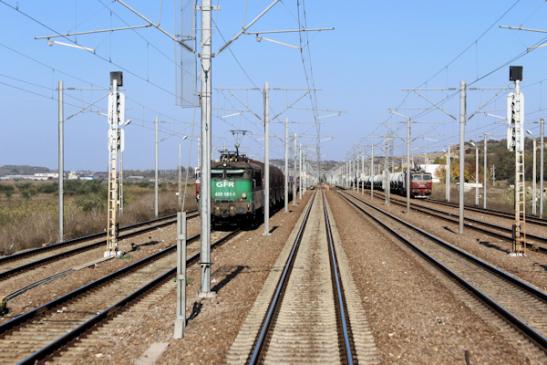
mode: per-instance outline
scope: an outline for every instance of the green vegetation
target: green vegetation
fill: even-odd
[[[6,254],[18,250],[57,241],[57,183],[45,181],[24,181],[14,182],[2,181],[0,185],[0,255]],[[107,189],[106,182],[98,181],[90,181],[68,180],[65,184],[65,239],[105,230],[106,225],[106,215]],[[153,184],[141,181],[140,182],[124,184],[124,212],[120,219],[120,225],[126,225],[153,218]],[[177,207],[176,184],[170,183],[160,184],[160,215],[175,213]],[[189,185],[187,189],[186,206],[190,209],[195,209],[194,189],[193,185]]]
[[[492,181],[492,165],[495,166],[496,181],[506,181],[511,185],[514,181],[514,171],[515,167],[514,156],[514,152],[507,151],[506,144],[506,140],[494,141],[496,140],[488,140],[488,172],[489,180]],[[467,147],[464,171],[464,177],[466,181],[470,181],[474,180],[475,170],[475,153],[474,148]],[[533,167],[533,141],[530,139],[525,139],[525,176],[527,180],[531,180]],[[452,177],[459,178],[459,166],[456,154],[458,152],[453,150],[451,169]],[[483,141],[476,141],[479,151],[479,175],[483,177],[483,156],[484,146]],[[447,162],[445,155],[435,158],[434,163],[443,165]],[[539,171],[539,150],[537,153],[537,171]],[[444,170],[440,171],[440,175],[444,180]],[[547,158],[546,160],[545,170],[547,171]]]

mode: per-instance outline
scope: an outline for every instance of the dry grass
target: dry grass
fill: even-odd
[[[514,210],[514,188],[500,184],[500,186],[493,187],[491,186],[488,187],[488,200],[487,204],[488,208],[512,213]],[[433,189],[432,196],[434,199],[445,200],[445,184],[434,184]],[[471,205],[475,205],[475,190],[474,188],[464,193],[464,199],[466,204]],[[527,207],[526,205],[527,214],[531,214],[532,210],[532,202],[531,200],[532,196],[530,187],[527,183],[527,192],[526,196],[527,200]],[[453,186],[451,190],[451,202],[458,202],[459,193],[458,188]],[[479,206],[482,207],[483,201],[483,193],[482,189],[479,189]]]
[[[39,246],[58,241],[57,202],[57,194],[38,194],[27,200],[15,195],[8,199],[4,197],[0,198],[0,256],[24,249]],[[78,196],[67,196],[65,200],[65,239],[68,239],[93,233],[105,231],[107,218],[104,206],[84,211],[78,203]],[[127,225],[148,220],[154,217],[153,191],[148,187],[128,186],[125,191],[126,197],[124,213],[120,219],[120,225]],[[175,213],[177,209],[177,198],[173,186],[166,186],[160,193],[160,216]],[[195,200],[192,195],[193,187],[189,187],[185,205],[188,210],[195,208]]]

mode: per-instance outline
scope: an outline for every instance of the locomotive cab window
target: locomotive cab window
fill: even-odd
[[[261,171],[255,171],[253,175],[253,179],[255,182],[255,186],[258,187],[262,186],[262,176]]]
[[[212,169],[211,172],[211,178],[223,178],[224,176],[224,170],[220,169]]]
[[[428,175],[424,174],[423,176],[423,180],[430,181],[428,180],[432,180],[432,176],[430,175]]]
[[[228,178],[240,178],[244,177],[244,174],[245,170],[241,169],[236,169],[234,170],[226,170],[226,174]]]

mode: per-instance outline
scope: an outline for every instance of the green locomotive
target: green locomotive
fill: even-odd
[[[211,209],[212,223],[216,225],[225,223],[252,224],[256,222],[258,217],[263,214],[264,204],[263,163],[249,158],[238,152],[225,151],[221,153],[220,160],[212,163],[211,172]],[[274,208],[283,204],[284,194],[284,176],[281,170],[274,166],[270,165],[270,207]],[[289,192],[293,192],[290,187]]]

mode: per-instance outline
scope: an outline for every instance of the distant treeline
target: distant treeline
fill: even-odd
[[[492,175],[492,166],[495,166],[496,181],[507,180],[511,185],[514,181],[515,167],[515,154],[507,149],[506,140],[504,139],[499,141],[493,140],[489,140],[487,144],[488,150],[487,161],[490,179]],[[525,141],[525,174],[526,180],[531,180],[533,171],[533,140],[527,138]],[[466,176],[474,176],[475,166],[475,149],[471,147],[467,147],[466,152],[466,159],[465,164]],[[480,176],[483,176],[483,161],[484,141],[474,141],[479,148],[479,160]],[[539,179],[540,158],[539,143],[538,139],[537,144],[538,151],[536,152],[537,164],[537,178]],[[442,164],[446,164],[446,158],[444,154],[435,159],[435,163]],[[544,161],[545,174],[547,172],[547,155]],[[457,162],[457,157],[454,152],[451,157]],[[454,170],[453,174],[458,173]]]

